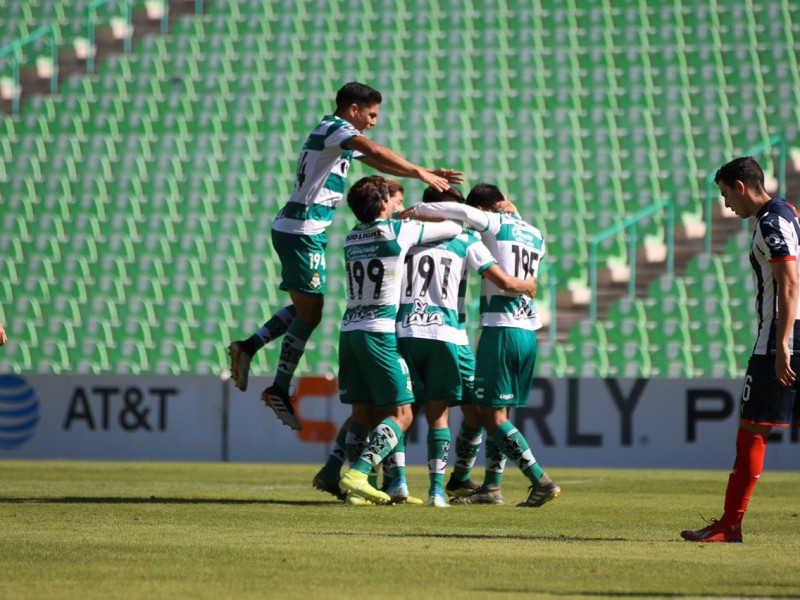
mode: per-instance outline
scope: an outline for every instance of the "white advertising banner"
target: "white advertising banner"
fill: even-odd
[[[44,375],[2,375],[0,379],[0,458],[135,460],[193,460],[216,461],[221,459],[222,439],[222,384],[217,377]]]
[[[324,461],[342,422],[350,411],[338,402],[336,382],[320,376],[298,379],[296,410],[305,427],[298,433],[281,424],[258,398],[271,379],[252,377],[246,394],[235,389],[232,383],[210,376],[118,376],[0,375],[0,458],[57,458],[131,460],[174,460],[320,463]],[[733,463],[742,382],[737,380],[609,379],[547,379],[536,379],[526,408],[513,410],[512,420],[527,438],[537,458],[546,468],[564,466],[587,467],[729,469]],[[790,428],[775,429],[767,451],[766,468],[772,470],[800,470],[800,437],[796,424]],[[426,424],[416,422],[408,436],[407,464],[426,464]],[[454,437],[461,420],[457,408],[450,417]]]

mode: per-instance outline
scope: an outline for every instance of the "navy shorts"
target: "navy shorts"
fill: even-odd
[[[754,424],[781,427],[789,426],[793,417],[800,421],[800,398],[797,379],[791,387],[785,387],[780,384],[775,373],[775,357],[771,355],[752,355],[749,361],[741,398],[741,420]],[[794,372],[800,374],[800,355],[792,355],[790,363]]]

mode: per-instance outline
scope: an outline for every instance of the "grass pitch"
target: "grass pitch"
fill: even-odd
[[[719,517],[728,473],[705,471],[669,471],[548,469],[564,491],[561,498],[539,509],[518,509],[514,505],[526,497],[526,483],[517,470],[509,468],[504,487],[507,505],[437,509],[410,506],[348,507],[309,486],[318,466],[172,463],[116,463],[0,461],[0,598],[347,598],[514,598],[723,596],[800,598],[800,473],[764,473],[744,523],[745,544],[690,544],[679,539],[679,530],[703,525],[698,514]],[[427,489],[427,473],[421,466],[408,469],[412,493],[422,496]]]

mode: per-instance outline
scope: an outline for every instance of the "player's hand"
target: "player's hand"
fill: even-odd
[[[532,298],[535,296],[537,289],[537,278],[534,276],[524,280],[526,284],[527,288],[525,292],[526,295]]]
[[[796,376],[790,365],[790,356],[788,349],[779,345],[776,356],[775,367],[776,374],[779,381],[784,387],[789,387],[794,383]]]
[[[445,179],[451,184],[460,184],[464,182],[463,172],[451,169],[438,168],[431,171],[432,174],[436,175]]]
[[[3,346],[8,340],[6,333],[2,324],[0,322],[0,346]]]
[[[447,190],[450,186],[448,180],[444,177],[438,175],[431,171],[423,170],[420,175],[420,179],[429,186],[440,192]]]

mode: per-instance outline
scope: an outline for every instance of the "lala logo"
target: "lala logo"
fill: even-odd
[[[513,319],[531,319],[535,317],[535,310],[532,304],[531,304],[524,298],[520,298],[521,302],[520,304],[514,307],[513,314]]]
[[[414,299],[414,312],[404,315],[402,323],[403,327],[416,326],[420,326],[424,327],[431,326],[443,326],[443,318],[441,313],[437,312],[427,313],[428,304],[424,304],[418,299]]]
[[[375,320],[377,317],[375,310],[365,311],[362,306],[347,312],[342,324],[344,326],[359,322],[366,320]]]

